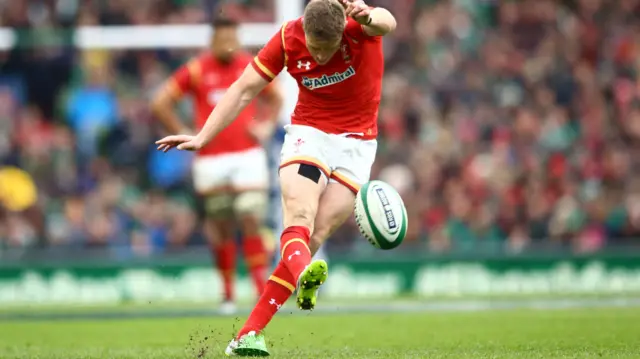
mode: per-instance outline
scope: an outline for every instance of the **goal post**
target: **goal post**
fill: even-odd
[[[205,46],[211,33],[211,27],[206,24],[184,25],[176,24],[170,25],[116,26],[84,26],[73,28],[70,40],[73,46],[82,49],[137,49],[168,48],[195,48]],[[254,47],[264,45],[283,22],[301,16],[304,5],[304,0],[273,0],[275,10],[274,23],[246,23],[241,25],[239,31],[241,43],[245,46]],[[0,27],[0,50],[10,50],[19,44],[19,31],[15,29],[6,27]],[[49,29],[35,30],[44,35],[56,31]]]
[[[72,46],[81,49],[93,49],[116,50],[126,49],[135,50],[171,48],[196,48],[206,46],[212,31],[211,26],[204,24],[195,25],[154,25],[132,26],[83,26],[72,29],[68,37]],[[239,29],[240,38],[242,45],[254,47],[264,45],[272,34],[277,30],[279,24],[273,23],[253,23],[251,24],[242,24]],[[8,50],[21,45],[19,41],[21,31],[4,27],[0,29],[0,50]],[[66,31],[46,30],[33,30],[32,33],[37,34],[41,31],[49,31],[49,35],[56,32],[61,35]]]
[[[50,30],[45,29],[39,30],[31,38],[39,44],[54,43],[69,43],[76,48],[83,49],[121,50],[125,49],[136,50],[174,48],[198,48],[207,46],[212,30],[208,24],[197,24],[195,25],[166,25],[144,26],[94,26],[78,27],[69,32],[62,31],[57,36]],[[259,47],[264,45],[286,20],[290,20],[302,16],[305,0],[274,0],[275,15],[273,23],[250,23],[242,24],[239,29],[240,40],[243,46],[250,47]],[[281,120],[288,123],[289,115],[293,112],[298,94],[297,84],[291,77],[282,75],[278,78],[286,95]],[[18,46],[20,35],[16,29],[0,27],[0,50],[8,50]]]

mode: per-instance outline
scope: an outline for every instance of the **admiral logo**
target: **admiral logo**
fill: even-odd
[[[391,209],[389,201],[387,197],[382,188],[376,188],[375,190],[383,206],[384,211],[385,215],[390,231],[393,232],[397,229],[397,223],[394,215]]]
[[[354,76],[356,72],[352,65],[344,71],[346,72],[340,73],[336,72],[335,74],[331,75],[324,75],[319,78],[315,78],[303,77],[301,82],[303,86],[309,89],[309,90],[313,90],[337,84],[342,82]]]

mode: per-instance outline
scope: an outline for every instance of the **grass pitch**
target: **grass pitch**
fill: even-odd
[[[267,341],[273,358],[459,358],[546,358],[640,358],[640,308],[587,309],[486,311],[482,312],[340,314],[282,315],[276,318],[267,331]],[[207,317],[203,318],[184,318],[29,321],[0,321],[0,359],[16,358],[120,358],[224,358],[222,352],[244,318]]]

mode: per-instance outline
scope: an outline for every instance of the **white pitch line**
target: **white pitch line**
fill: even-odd
[[[445,312],[472,312],[525,309],[538,310],[551,310],[593,308],[640,307],[640,298],[623,298],[595,299],[558,299],[536,300],[474,300],[449,302],[443,301],[432,302],[396,301],[384,304],[352,304],[319,306],[313,313],[324,315],[338,314],[395,313]],[[221,315],[214,309],[165,309],[133,311],[129,310],[101,310],[96,307],[96,311],[74,312],[44,312],[32,311],[28,313],[0,313],[0,321],[41,320],[107,320],[157,318],[204,317],[215,317]],[[281,310],[280,315],[309,315],[309,312],[302,312],[289,305]],[[250,308],[242,308],[235,316],[244,316],[249,313]]]

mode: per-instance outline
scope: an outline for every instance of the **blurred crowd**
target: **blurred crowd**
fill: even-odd
[[[495,1],[489,0],[378,0],[369,3],[390,8],[400,23],[397,31],[384,41],[387,63],[380,119],[380,146],[373,176],[391,183],[402,193],[408,207],[410,228],[405,248],[417,252],[477,251],[517,253],[538,250],[567,250],[582,253],[619,245],[634,246],[640,235],[640,179],[633,176],[640,168],[640,0]],[[0,51],[0,161],[0,249],[56,246],[109,248],[122,257],[174,251],[203,241],[199,228],[198,204],[190,189],[190,154],[180,153],[158,154],[151,145],[161,132],[148,110],[148,100],[168,74],[198,50],[78,51],[68,46],[46,46]],[[0,1],[0,26],[34,30],[36,34],[62,33],[72,25],[195,23],[207,21],[206,12],[199,1],[180,0],[98,1],[62,0]],[[274,2],[266,0],[226,1],[222,11],[248,22],[272,21]],[[358,251],[367,248],[352,220],[336,234],[328,249]],[[188,102],[180,108],[185,119],[192,114]]]

